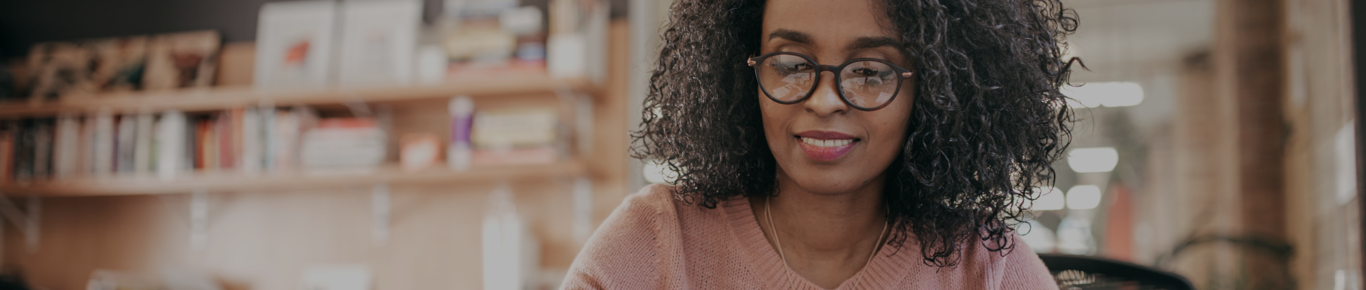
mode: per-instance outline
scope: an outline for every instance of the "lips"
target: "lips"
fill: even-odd
[[[844,133],[825,131],[806,131],[793,136],[799,140],[799,146],[806,155],[814,161],[823,162],[827,162],[835,160],[847,155],[860,140]]]

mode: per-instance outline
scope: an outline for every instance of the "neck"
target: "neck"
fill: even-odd
[[[851,191],[836,193],[816,193],[804,189],[780,171],[778,175],[779,189],[776,196],[751,198],[752,209],[773,246],[778,247],[774,237],[775,232],[789,266],[806,278],[823,286],[835,286],[859,271],[866,265],[871,254],[880,246],[878,241],[886,226],[885,214],[886,210],[882,200],[884,178],[880,176]],[[772,229],[768,223],[766,213],[772,216]],[[769,208],[764,208],[767,201]]]

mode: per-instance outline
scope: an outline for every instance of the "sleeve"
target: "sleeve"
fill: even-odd
[[[640,192],[628,196],[623,203],[614,210],[589,240],[574,261],[562,284],[560,289],[649,289],[658,288],[663,273],[659,263],[661,251],[658,235],[663,216],[657,195],[666,193],[654,192],[664,190],[660,184],[644,187]]]
[[[1009,290],[1059,289],[1051,273],[1038,256],[1019,236],[1012,233],[1015,245],[1013,249],[1000,262],[1001,271],[999,289]]]

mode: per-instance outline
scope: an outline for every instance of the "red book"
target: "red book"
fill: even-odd
[[[216,119],[215,130],[217,138],[218,164],[220,169],[230,169],[235,167],[235,163],[234,147],[233,143],[235,139],[233,137],[232,123],[233,119],[231,110],[226,110],[219,115]]]
[[[195,140],[196,140],[194,148],[194,169],[201,170],[207,168],[207,160],[206,156],[207,152],[207,146],[210,142],[208,137],[209,131],[209,120],[201,118],[195,121]]]
[[[14,152],[14,139],[13,132],[8,130],[0,131],[0,160],[0,184],[10,184],[13,176],[13,167],[15,155]]]

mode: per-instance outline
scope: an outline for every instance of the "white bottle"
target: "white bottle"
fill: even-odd
[[[485,290],[518,290],[532,288],[539,266],[539,244],[531,234],[525,222],[517,212],[509,186],[503,182],[489,195],[489,207],[483,222],[483,284]]]

